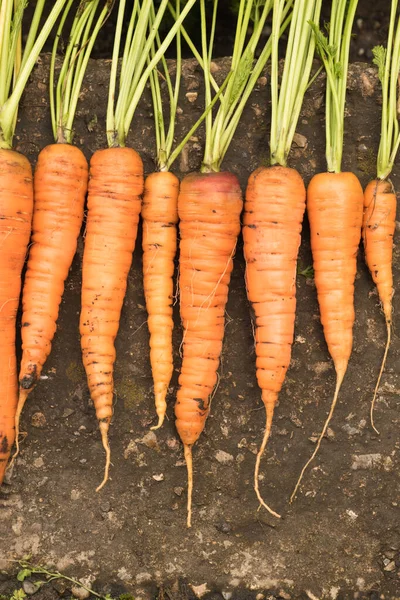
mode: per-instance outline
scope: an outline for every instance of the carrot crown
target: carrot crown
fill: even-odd
[[[0,148],[11,148],[16,124],[19,103],[27,82],[45,42],[53,27],[67,0],[56,0],[48,17],[38,33],[41,18],[46,0],[37,0],[27,39],[22,54],[22,37],[21,32],[23,15],[27,4],[27,0],[2,0],[0,7]]]
[[[107,138],[109,146],[124,146],[127,135],[137,106],[152,71],[166,51],[196,0],[188,0],[170,30],[153,54],[152,51],[161,22],[167,8],[169,0],[161,0],[157,11],[155,11],[153,0],[134,0],[124,47],[120,71],[118,79],[118,65],[125,11],[126,0],[120,0],[114,44],[110,80],[107,114]]]
[[[206,117],[206,135],[205,150],[202,168],[203,172],[219,171],[221,164],[236,130],[245,105],[271,53],[272,41],[269,37],[255,63],[254,58],[266,20],[272,8],[273,0],[266,0],[263,6],[258,0],[240,0],[234,44],[231,63],[231,76],[224,93],[221,93],[219,108],[214,118],[210,111]],[[202,56],[199,62],[204,71],[205,89],[205,105],[210,106],[212,99],[212,89],[216,92],[220,91],[218,86],[211,74],[212,53],[215,30],[218,0],[214,0],[211,26],[209,35],[207,35],[205,0],[200,0],[202,37]],[[279,25],[279,33],[283,32],[291,20],[290,10],[293,4],[293,0],[283,0],[284,4]],[[248,28],[253,20],[252,33],[246,44]]]
[[[80,91],[87,66],[98,32],[111,11],[115,0],[107,0],[97,20],[93,26],[94,19],[99,5],[99,0],[81,0],[78,6],[69,35],[69,39],[56,87],[55,83],[55,73],[56,59],[59,42],[64,26],[74,0],[68,0],[61,19],[53,46],[51,60],[49,85],[50,89],[50,105],[53,134],[56,141],[64,143],[72,143],[73,133],[73,123]]]
[[[400,69],[400,16],[396,20],[398,0],[392,0],[390,22],[388,36],[387,49],[382,46],[378,46],[373,49],[374,58],[373,62],[378,66],[378,73],[382,86],[382,106],[381,135],[377,163],[377,174],[379,179],[386,179],[391,173],[400,143],[399,126],[397,114],[397,92],[398,80]]]
[[[279,41],[281,30],[282,15],[285,5],[285,0],[274,0],[272,35],[271,78],[271,99],[272,109],[270,143],[271,159],[271,164],[286,165],[296,128],[305,92],[310,84],[309,80],[315,49],[315,41],[309,21],[319,22],[320,13],[322,0],[313,0],[306,2],[302,0],[295,0],[289,33],[285,59],[280,87],[278,74],[279,68]]]
[[[329,172],[340,172],[343,152],[344,116],[349,55],[349,50],[353,23],[358,0],[332,0],[331,11],[331,16],[328,29],[328,37],[322,33],[317,23],[311,23],[315,37],[316,46],[327,74],[326,105],[326,159]]]

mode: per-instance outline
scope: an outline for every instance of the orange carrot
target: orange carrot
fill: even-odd
[[[154,383],[155,402],[158,419],[158,423],[153,429],[161,427],[165,416],[166,408],[166,397],[173,370],[172,338],[173,324],[172,314],[174,261],[177,245],[177,237],[176,226],[178,219],[177,207],[179,188],[179,180],[171,172],[162,171],[153,173],[146,178],[141,214],[143,219],[143,265],[144,287],[150,335],[150,359]]]
[[[352,332],[355,318],[354,303],[354,286],[357,264],[356,258],[361,237],[361,230],[363,214],[363,192],[360,182],[354,174],[347,172],[339,173],[323,173],[315,175],[308,186],[307,195],[307,211],[310,227],[314,272],[322,325],[329,352],[333,360],[336,373],[336,387],[330,410],[312,456],[303,468],[291,498],[293,501],[304,472],[317,453],[334,411],[343,379],[346,372],[352,349],[353,339]]]
[[[178,211],[180,222],[180,248],[179,271],[180,311],[183,328],[183,357],[175,410],[177,430],[183,443],[188,472],[188,513],[187,526],[191,527],[191,506],[193,483],[192,447],[202,432],[209,412],[210,396],[217,381],[217,371],[222,348],[225,320],[224,315],[237,238],[240,231],[240,215],[243,203],[239,182],[233,174],[225,172],[215,173],[191,173],[182,180],[178,203]]]
[[[385,366],[391,339],[392,313],[393,279],[392,267],[393,239],[395,229],[396,209],[396,195],[392,183],[387,180],[376,179],[370,182],[364,191],[364,210],[362,235],[366,262],[377,288],[385,318],[387,330],[387,340],[385,350],[370,409],[371,426],[378,432],[375,426],[373,417],[375,402],[381,379]]]
[[[18,437],[21,412],[28,396],[39,379],[45,362],[50,353],[65,282],[76,251],[77,241],[82,224],[84,204],[88,180],[88,167],[86,159],[81,150],[68,144],[52,144],[43,149],[39,155],[34,177],[34,211],[32,225],[32,240],[23,290],[22,343],[23,350],[19,378],[20,391],[16,415],[16,456],[19,450]]]
[[[88,206],[82,276],[82,305],[80,319],[81,349],[91,397],[94,403],[106,456],[104,479],[97,490],[101,489],[108,479],[110,460],[110,451],[108,439],[108,431],[112,415],[113,393],[113,367],[116,356],[114,342],[118,331],[122,306],[126,291],[127,279],[132,260],[132,255],[135,245],[141,204],[140,195],[143,190],[143,166],[140,157],[132,148],[116,147],[96,151],[90,160],[90,177],[88,195]]]
[[[254,486],[259,502],[276,517],[280,516],[265,503],[259,492],[258,479],[260,462],[270,434],[274,410],[289,366],[293,341],[296,303],[296,270],[306,195],[304,183],[298,172],[291,168],[280,166],[274,166],[269,168],[261,167],[250,176],[246,192],[245,209],[243,223],[244,254],[246,262],[246,285],[248,298],[254,310],[254,323],[257,378],[266,410],[266,424],[264,437],[257,456],[254,478]]]
[[[33,205],[33,192],[31,167],[27,159],[19,153],[5,149],[0,149],[0,244],[1,248],[0,259],[0,383],[1,387],[0,400],[0,486],[3,480],[10,452],[15,439],[15,415],[18,398],[18,388],[15,343],[16,315],[18,307],[21,285],[21,273],[25,259],[30,236]]]

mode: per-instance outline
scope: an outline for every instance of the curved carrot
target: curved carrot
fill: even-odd
[[[108,479],[110,460],[110,451],[108,439],[108,431],[112,415],[113,393],[113,367],[116,356],[114,342],[118,331],[122,306],[126,291],[127,279],[132,260],[132,255],[135,245],[141,204],[140,195],[143,190],[143,166],[140,156],[132,149],[124,147],[118,147],[95,151],[90,161],[90,177],[88,195],[88,208],[82,274],[82,303],[80,319],[81,349],[91,397],[94,404],[106,455],[106,461],[104,478],[97,490],[101,489]]]
[[[192,464],[192,447],[202,432],[209,412],[210,396],[217,382],[217,372],[223,341],[225,320],[224,315],[237,238],[240,231],[240,215],[243,204],[239,182],[233,174],[226,172],[213,173],[193,173],[186,176],[181,183],[178,206],[180,237],[179,279],[180,301],[180,312],[183,328],[183,356],[175,409],[177,431],[183,443],[188,471],[188,527],[191,527],[191,505],[193,481]]]
[[[391,339],[393,283],[392,263],[393,247],[393,238],[395,230],[396,211],[397,199],[392,183],[387,180],[376,179],[370,182],[367,186],[364,193],[364,209],[362,235],[366,262],[373,280],[376,285],[384,314],[387,328],[387,340],[384,354],[375,388],[370,411],[371,424],[375,431],[379,433],[375,426],[373,417],[375,402],[381,379],[384,370]]]
[[[23,309],[22,322],[22,347],[23,351],[19,377],[19,398],[16,415],[16,456],[19,450],[18,440],[20,417],[25,401],[39,379],[45,362],[51,351],[51,345],[55,332],[65,282],[76,251],[77,241],[83,221],[83,213],[88,181],[88,168],[87,161],[81,150],[69,144],[51,144],[40,152],[34,175],[34,211],[32,225],[32,236],[22,298]]]
[[[266,411],[266,426],[263,440],[257,456],[254,478],[254,486],[259,502],[276,517],[281,516],[267,506],[259,493],[258,480],[260,462],[270,434],[274,410],[290,362],[294,331],[296,300],[296,271],[298,251],[300,246],[302,224],[305,208],[306,192],[302,178],[296,170],[281,166],[274,166],[269,168],[261,167],[250,176],[246,192],[243,226],[244,254],[246,262],[246,285],[248,298],[254,312],[254,324],[257,377]]]
[[[336,374],[336,386],[330,410],[312,456],[303,468],[291,497],[291,502],[294,498],[305,471],[317,453],[333,414],[352,350],[353,338],[352,332],[355,318],[354,305],[354,284],[357,266],[356,260],[360,241],[363,212],[363,191],[359,180],[352,172],[319,173],[312,178],[307,191],[307,210],[311,235],[311,245],[315,277],[321,320],[328,349],[334,363]]]
[[[161,171],[150,174],[145,180],[144,193],[141,213],[143,220],[143,266],[144,288],[148,318],[148,325],[150,333],[150,358],[154,384],[155,404],[158,417],[158,423],[153,429],[161,427],[165,416],[166,408],[166,397],[173,370],[173,357],[172,340],[173,322],[172,315],[174,262],[177,246],[177,235],[176,226],[178,219],[177,207],[179,188],[179,180],[172,172]]]
[[[21,273],[25,259],[30,236],[33,205],[32,171],[29,161],[22,155],[11,150],[0,149],[0,311],[0,473],[0,486],[3,480],[8,460],[15,437],[15,415],[18,398],[18,387],[15,342],[16,318],[21,286]]]

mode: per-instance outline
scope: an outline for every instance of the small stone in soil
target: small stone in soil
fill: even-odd
[[[217,530],[218,531],[225,534],[229,534],[231,532],[231,528],[230,524],[225,521],[221,521],[215,525],[215,527]]]
[[[222,464],[226,464],[233,461],[234,457],[230,454],[222,450],[218,450],[215,455],[216,460],[220,463]]]
[[[31,422],[32,426],[37,428],[41,428],[45,427],[46,423],[46,419],[44,414],[41,412],[36,412],[32,415]]]
[[[39,587],[38,585],[29,580],[25,580],[22,584],[23,590],[29,596],[34,594],[38,591]]]

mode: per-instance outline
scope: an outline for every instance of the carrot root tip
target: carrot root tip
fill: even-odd
[[[192,451],[192,447],[188,445],[184,444],[184,455],[186,463],[187,468],[188,484],[187,511],[187,527],[191,529],[192,507],[193,480],[193,472]]]
[[[262,505],[269,513],[277,518],[281,518],[281,515],[276,512],[267,505],[263,499],[260,493],[259,488],[259,471],[261,459],[264,453],[268,440],[270,436],[273,414],[273,410],[267,408],[266,413],[266,422],[264,436],[259,450],[257,455],[254,473],[254,488],[257,498],[259,502],[258,511]]]
[[[104,486],[108,480],[109,476],[109,470],[111,462],[111,455],[108,437],[109,421],[101,421],[99,424],[100,433],[101,433],[102,442],[106,455],[106,460],[103,480],[100,485],[96,488],[96,492],[99,492]]]

